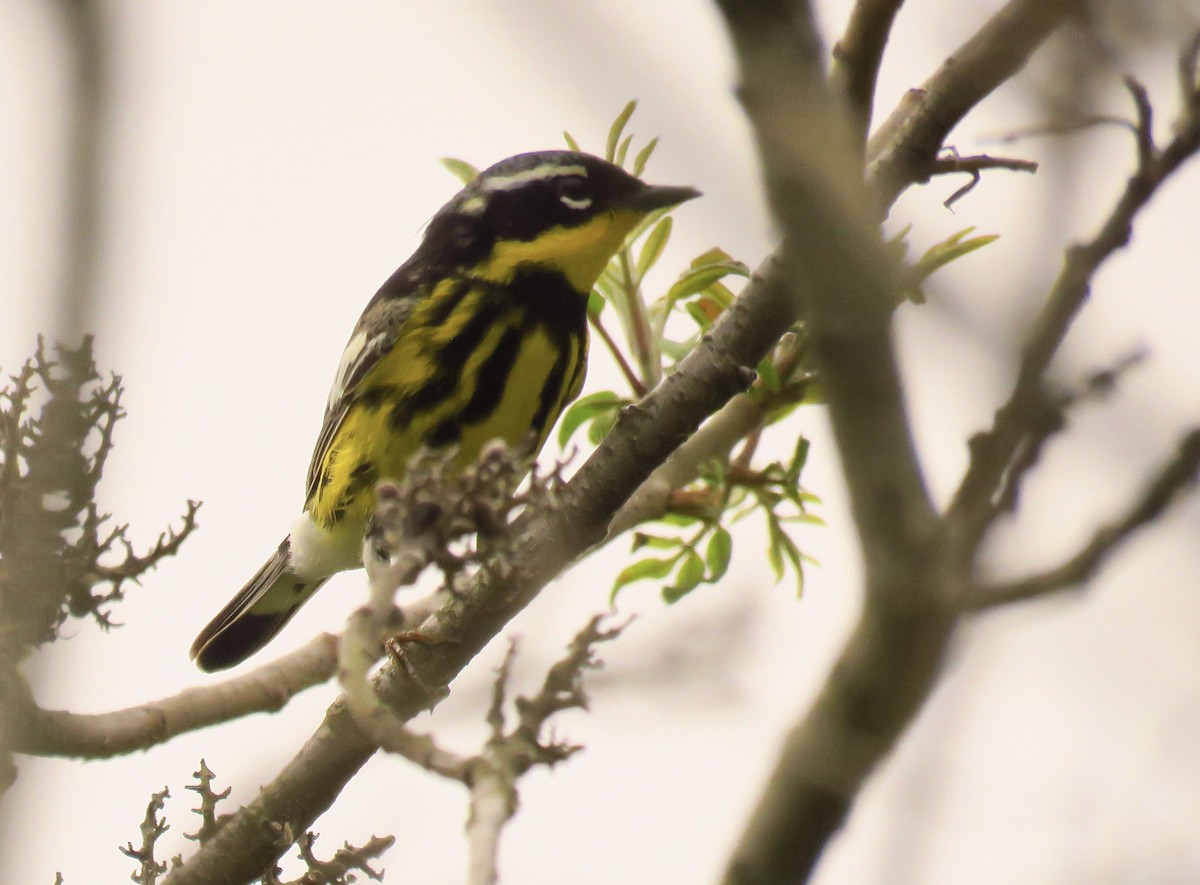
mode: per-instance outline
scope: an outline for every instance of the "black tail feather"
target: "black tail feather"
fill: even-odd
[[[199,634],[192,646],[190,655],[202,671],[212,672],[229,668],[240,663],[260,649],[278,633],[307,599],[324,581],[306,582],[289,573],[290,539],[285,539],[271,557],[245,586]]]

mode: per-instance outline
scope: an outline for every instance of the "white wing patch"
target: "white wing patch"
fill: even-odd
[[[366,329],[353,335],[343,352],[328,399],[325,417],[309,467],[306,486],[306,499],[312,497],[319,484],[321,467],[331,443],[348,409],[350,396],[382,354],[390,347],[394,336],[394,331],[386,328],[369,337]]]
[[[367,343],[367,333],[363,331],[354,335],[348,343],[341,357],[329,395],[327,402],[327,411],[333,409],[345,393],[347,381],[352,370],[362,353]]]

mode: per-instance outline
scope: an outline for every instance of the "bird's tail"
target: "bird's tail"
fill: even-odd
[[[190,655],[202,671],[213,672],[235,666],[260,649],[279,632],[307,599],[324,583],[326,579],[304,580],[290,570],[290,538],[285,540],[253,577],[200,633],[192,645]]]

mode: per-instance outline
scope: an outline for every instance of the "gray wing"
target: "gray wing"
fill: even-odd
[[[383,355],[393,347],[405,320],[412,311],[415,302],[410,298],[373,302],[360,320],[343,353],[328,397],[324,420],[309,466],[306,485],[306,502],[311,501],[319,486],[322,467],[334,438],[358,392],[363,380]]]

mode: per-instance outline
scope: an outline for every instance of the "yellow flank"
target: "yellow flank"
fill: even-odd
[[[488,294],[481,286],[470,291],[440,323],[430,321],[459,282],[443,279],[410,316],[391,351],[382,357],[360,384],[363,391],[383,386],[388,392],[382,403],[355,402],[346,413],[322,467],[330,482],[319,487],[311,507],[312,519],[348,546],[361,542],[362,527],[374,504],[373,481],[354,487],[354,470],[367,463],[375,468],[374,478],[399,477],[422,441],[444,420],[452,420],[466,408],[479,382],[480,369],[511,327],[523,319],[522,311],[501,312],[469,355],[448,395],[414,410],[405,427],[392,424],[393,406],[408,401],[438,377],[440,354],[483,309]],[[584,378],[573,371],[583,357],[579,342],[571,341],[563,390],[548,414],[551,420],[546,428],[531,427],[541,405],[540,393],[559,356],[559,348],[540,324],[523,330],[519,349],[497,406],[476,423],[462,426],[457,461],[461,467],[473,462],[484,444],[498,437],[514,447],[524,442],[532,428],[540,433],[539,449],[561,409],[578,394]],[[538,265],[561,272],[577,292],[587,293],[611,257],[644,214],[627,210],[604,213],[576,227],[556,227],[529,241],[498,241],[488,261],[473,271],[479,279],[501,284],[511,281],[518,266]]]
[[[580,225],[572,227],[556,227],[542,233],[530,241],[503,240],[496,243],[490,259],[476,271],[479,276],[500,283],[510,281],[519,265],[540,265],[561,271],[577,292],[588,293],[606,265],[635,225],[644,217],[644,213],[621,210],[601,214]]]
[[[464,427],[460,444],[462,448],[456,462],[461,469],[473,462],[484,445],[494,439],[499,438],[514,447],[524,442],[533,427],[533,419],[540,405],[538,394],[558,357],[558,349],[539,325],[524,337],[517,359],[510,374],[499,405],[484,422]],[[547,425],[534,445],[539,449],[550,429]],[[558,416],[558,409],[551,411],[551,418]],[[474,389],[474,382],[464,386]]]
[[[348,496],[355,469],[366,462],[376,468],[374,478],[401,476],[421,441],[444,420],[453,420],[465,410],[479,384],[481,369],[508,331],[524,319],[522,310],[501,312],[463,363],[461,374],[447,396],[414,411],[405,427],[392,424],[393,407],[408,400],[437,376],[439,354],[481,310],[482,288],[466,294],[445,321],[436,326],[427,324],[427,311],[435,308],[440,296],[452,291],[452,283],[443,283],[409,319],[392,350],[383,356],[362,381],[362,390],[385,386],[390,392],[382,403],[355,402],[345,416],[322,466],[330,482],[319,486],[310,507],[313,520],[336,537],[336,544],[361,544],[362,528],[374,505],[373,482],[362,484]],[[474,461],[484,444],[498,437],[514,447],[525,442],[531,429],[540,431],[539,449],[562,407],[578,394],[583,372],[574,377],[574,389],[563,391],[549,412],[548,427],[533,428],[533,421],[541,406],[540,394],[559,357],[559,348],[541,325],[526,327],[498,404],[478,422],[462,426],[457,463],[461,468]],[[570,383],[576,366],[583,357],[581,342],[571,338],[563,387]]]

